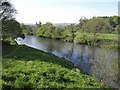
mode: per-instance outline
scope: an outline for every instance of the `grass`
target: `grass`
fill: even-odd
[[[103,39],[108,40],[118,41],[118,34],[99,34],[98,36],[98,40],[99,39],[105,40]]]
[[[103,40],[109,40],[114,41],[118,41],[118,34],[108,34],[96,33],[97,37],[96,35],[96,39]],[[83,32],[84,33],[78,32],[76,33],[80,35],[78,36],[81,36],[82,38],[83,34],[87,37],[92,38],[93,37],[93,33],[89,33]]]
[[[16,46],[10,45],[12,46],[7,45],[3,45],[3,58],[8,58],[14,60],[19,60],[17,59],[22,60],[28,60],[26,61],[33,60],[31,61],[36,60],[38,60],[52,63],[61,65],[62,66],[70,69],[74,67],[73,64],[72,62],[71,64],[71,62],[60,58],[52,54],[48,53],[46,53],[42,51],[35,49],[34,49],[30,47],[24,46],[25,45],[21,46]]]
[[[60,89],[67,88],[101,88],[105,87],[102,83],[98,82],[97,79],[82,72],[80,69],[74,68],[73,64],[67,60],[64,60],[56,56],[49,53],[46,53],[42,51],[31,48],[26,46],[9,45],[7,44],[3,45],[3,71],[2,76],[3,90],[10,89],[12,90],[16,88],[28,89],[32,88],[36,89],[43,88],[58,88],[56,89],[62,88]]]
[[[76,32],[76,38],[75,36],[74,42],[80,44],[78,43],[82,44],[93,45],[93,43],[94,41],[94,45],[100,46],[101,47],[112,48],[116,48],[117,50],[118,46],[118,34],[108,34],[96,33],[95,35],[95,39],[93,33],[88,33],[84,32],[80,33],[82,32]]]

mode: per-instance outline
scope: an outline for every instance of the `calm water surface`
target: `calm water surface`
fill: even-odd
[[[59,40],[55,40],[51,39],[38,37],[34,36],[25,36],[27,37],[23,40],[17,40],[18,43],[24,44],[31,47],[51,53],[62,58],[65,58],[69,60],[74,63],[75,66],[80,68],[85,72],[96,77],[102,81],[104,83],[115,88],[118,88],[119,85],[118,84],[117,78],[118,74],[118,54],[117,50],[113,50],[102,48],[96,47],[85,45],[69,43],[70,42],[64,42]]]

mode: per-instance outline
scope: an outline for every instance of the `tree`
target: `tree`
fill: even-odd
[[[6,20],[3,22],[2,29],[3,29],[2,36],[4,41],[4,39],[8,39],[12,40],[20,36],[24,37],[22,35],[22,30],[21,30],[19,22],[15,21],[17,20],[12,19],[10,20]]]
[[[39,21],[40,22],[35,24],[39,27],[41,27],[41,24],[43,24]]]
[[[117,34],[120,32],[119,29],[120,31],[120,25],[117,25],[114,32]]]
[[[24,35],[22,33],[19,22],[15,20],[15,18],[14,17],[17,12],[16,11],[16,10],[10,2],[6,0],[1,0],[0,3],[0,20],[2,23],[2,35],[1,33],[2,37],[3,40],[7,39],[12,40],[17,37],[21,37],[24,38]]]
[[[16,10],[10,2],[6,0],[1,0],[0,3],[0,20],[4,21],[5,19],[9,19],[14,18],[15,14],[17,13]]]
[[[22,23],[20,26],[24,35],[33,35],[33,31],[31,27],[32,26],[26,25]]]
[[[52,23],[48,22],[46,23],[42,25],[41,24],[41,28],[40,26],[36,34],[38,36],[40,36],[52,38],[52,32],[53,32],[55,28]]]
[[[79,21],[79,26],[82,30],[84,24],[89,20],[87,19],[84,17],[85,18],[81,18]]]
[[[74,40],[74,36],[75,38],[74,33],[76,32],[75,25],[74,24],[70,24],[72,25],[65,26],[64,31],[62,35],[64,40],[66,41],[73,42]]]
[[[109,18],[109,23],[111,31],[113,31],[114,32],[116,27],[117,27],[118,24],[120,24],[120,17],[118,16],[113,16]]]
[[[60,39],[62,34],[62,29],[59,27],[57,25],[52,33],[52,38],[56,39]]]
[[[100,17],[93,17],[93,18],[87,21],[83,26],[84,31],[87,32],[91,33],[92,35],[91,39],[92,37],[92,43],[94,46],[94,42],[95,43],[97,39],[96,39],[98,34],[100,33],[107,32],[108,29],[109,31],[109,24],[107,19]]]

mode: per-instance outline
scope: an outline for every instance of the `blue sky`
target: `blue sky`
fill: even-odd
[[[17,13],[16,18],[20,23],[24,23],[35,24],[37,22],[41,21],[43,23],[47,22],[56,23],[78,23],[80,18],[83,17],[92,18],[90,17],[97,16],[109,16],[118,15],[118,0],[99,0],[101,1],[93,0],[74,0],[11,0],[14,6],[17,10],[18,14]]]

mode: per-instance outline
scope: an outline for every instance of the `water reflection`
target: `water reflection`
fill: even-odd
[[[105,83],[113,87],[118,87],[117,79],[118,71],[118,66],[117,62],[118,52],[114,50],[107,49],[95,47],[85,45],[75,44],[70,43],[61,41],[59,40],[55,40],[46,38],[42,38],[33,36],[26,36],[25,40],[21,41],[21,43],[23,43],[28,46],[33,47],[37,49],[52,53],[60,57],[63,57],[69,60],[74,63],[75,66],[81,68],[85,73],[86,71],[89,75],[93,75],[97,77]]]

